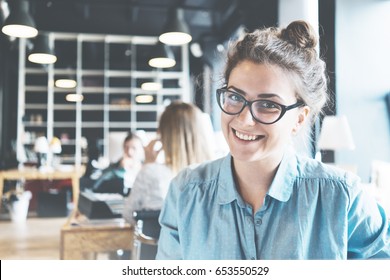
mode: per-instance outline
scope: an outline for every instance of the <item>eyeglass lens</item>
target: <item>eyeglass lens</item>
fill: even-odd
[[[271,123],[277,120],[283,112],[283,108],[278,104],[274,102],[267,100],[256,100],[251,105],[251,113],[255,119],[261,122],[267,123]],[[225,113],[230,114],[236,114],[240,113],[243,109],[247,102],[240,94],[233,92],[225,90],[219,90],[219,96],[218,101],[221,108]]]

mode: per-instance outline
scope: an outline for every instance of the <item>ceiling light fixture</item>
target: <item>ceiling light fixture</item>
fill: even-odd
[[[7,35],[13,37],[26,38],[30,38],[35,37],[39,34],[33,19],[29,13],[29,5],[28,1],[21,0],[19,1],[15,1],[12,6],[11,11],[9,15],[6,19],[2,28],[2,32]]]
[[[154,50],[154,54],[153,58],[149,60],[148,64],[152,67],[159,68],[168,68],[172,67],[176,65],[176,62],[172,51],[170,47],[160,42],[158,42]]]
[[[142,95],[138,95],[135,97],[135,101],[138,103],[149,103],[153,102],[154,97],[151,95],[144,94]]]
[[[65,98],[66,98],[66,101],[71,102],[81,102],[84,98],[82,94],[70,93],[71,94],[67,94]]]
[[[75,80],[71,79],[59,79],[55,81],[55,86],[59,88],[66,88],[64,89],[75,88],[77,86],[77,82]]]
[[[183,45],[189,43],[192,39],[189,28],[184,18],[184,13],[183,9],[177,9],[175,15],[169,23],[164,33],[159,36],[159,41],[165,44],[170,45]]]
[[[52,64],[56,62],[57,58],[54,54],[54,52],[52,48],[49,43],[49,35],[45,34],[39,34],[35,40],[34,47],[31,54],[27,57],[30,62],[41,64]]]
[[[141,85],[141,89],[147,91],[157,91],[161,89],[162,87],[161,83],[155,82],[146,82],[142,84]]]

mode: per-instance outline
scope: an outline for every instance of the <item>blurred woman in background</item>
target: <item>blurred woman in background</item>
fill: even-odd
[[[131,189],[135,179],[142,166],[142,163],[144,159],[144,152],[142,142],[139,136],[132,132],[129,132],[123,142],[123,156],[116,162],[103,171],[103,173],[94,184],[92,191],[100,193],[118,193],[127,196]]]
[[[202,113],[200,109],[192,104],[176,101],[166,107],[159,120],[158,137],[150,142],[145,148],[145,161],[143,166],[136,178],[129,196],[126,200],[123,216],[127,221],[133,223],[133,212],[136,210],[160,210],[167,192],[171,179],[181,170],[189,165],[196,164],[212,159],[212,152],[208,143]],[[164,163],[157,162],[157,157],[162,153],[164,159]]]

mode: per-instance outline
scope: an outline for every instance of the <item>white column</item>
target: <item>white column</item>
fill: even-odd
[[[194,95],[193,97],[190,91],[190,81],[189,60],[189,54],[188,45],[186,44],[182,46],[181,45],[182,55],[182,74],[183,79],[182,84],[182,100],[185,102],[194,102]]]
[[[297,20],[304,20],[310,23],[317,32],[317,34],[319,29],[318,4],[318,0],[279,0],[278,15],[278,23],[280,27],[285,27],[291,22]],[[301,131],[294,139],[294,148],[300,153],[308,155],[306,156],[311,156],[311,139],[306,135],[310,135],[310,131],[311,127],[307,126],[304,129],[307,131]],[[319,45],[317,45],[317,51],[319,54]]]
[[[19,38],[19,50],[18,85],[18,100],[17,123],[17,129],[16,150],[17,158],[18,162],[26,162],[26,156],[24,148],[24,144],[23,140],[25,136],[24,134],[25,130],[24,129],[23,118],[25,115],[25,71],[26,49],[26,38]]]
[[[318,29],[318,0],[279,0],[278,15],[278,23],[280,27],[284,27],[288,25],[291,21],[298,20],[305,20],[309,22],[317,31]]]
[[[75,144],[76,142],[75,151],[75,164],[76,168],[80,168],[82,161],[82,150],[81,146],[82,130],[82,105],[81,101],[76,101],[76,115],[75,138]],[[83,39],[82,35],[77,35],[77,60],[76,79],[77,81],[76,94],[81,95],[82,93],[82,45]]]

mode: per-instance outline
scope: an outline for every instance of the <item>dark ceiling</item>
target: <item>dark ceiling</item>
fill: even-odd
[[[274,25],[277,17],[277,1],[273,0],[29,0],[31,13],[36,22],[38,30],[47,31],[114,34],[135,35],[158,36],[163,30],[174,10],[178,7],[184,9],[184,17],[189,25],[194,41],[208,40],[209,38],[226,39],[236,27],[243,23],[249,30],[261,26]],[[13,0],[0,0],[7,3],[12,7]]]
[[[30,12],[35,21],[39,31],[52,32],[82,33],[103,34],[153,36],[159,36],[164,30],[177,8],[181,8],[193,38],[192,42],[198,42],[203,52],[202,60],[190,55],[190,70],[194,72],[200,71],[203,63],[212,64],[215,58],[215,50],[217,45],[226,41],[239,26],[244,25],[248,31],[258,27],[275,25],[277,21],[278,0],[272,0],[28,0]],[[6,12],[3,6],[7,6],[11,11],[17,0],[0,0],[0,19],[5,17]],[[68,56],[72,54],[69,48],[63,48],[56,45],[56,54],[68,62]],[[144,53],[145,57],[138,55],[137,59],[145,62],[150,55],[149,53]],[[91,46],[91,55],[96,54],[96,46]],[[91,61],[97,60],[91,57]]]

